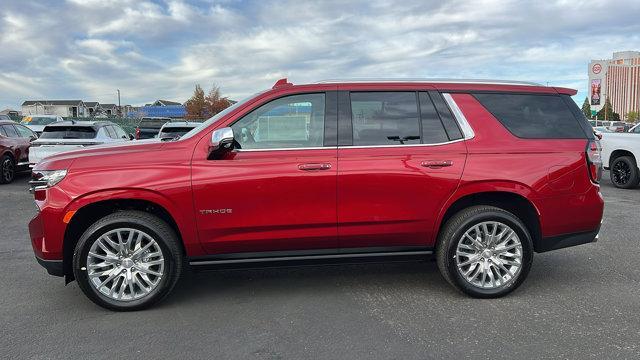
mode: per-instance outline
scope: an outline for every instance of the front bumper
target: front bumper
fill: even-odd
[[[40,258],[36,256],[36,259],[39,264],[45,268],[50,275],[62,277],[64,276],[63,264],[63,260],[45,260]]]

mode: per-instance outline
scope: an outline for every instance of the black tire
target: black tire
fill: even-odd
[[[7,184],[12,182],[15,178],[16,166],[14,159],[10,155],[6,154],[0,158],[0,184]]]
[[[612,182],[616,187],[624,189],[629,189],[637,187],[640,182],[640,176],[637,164],[634,158],[630,156],[621,156],[614,159],[610,167],[610,177]]]
[[[80,288],[91,301],[105,308],[118,311],[133,311],[147,308],[165,298],[175,286],[183,271],[183,253],[177,235],[167,223],[153,215],[140,211],[119,211],[99,219],[86,230],[76,245],[73,256],[73,271]],[[151,236],[160,247],[165,262],[163,274],[155,288],[142,298],[127,301],[115,300],[98,291],[91,283],[86,269],[87,265],[87,257],[92,244],[103,235],[112,230],[122,228],[129,228],[142,231]]]
[[[462,210],[449,219],[440,233],[436,250],[438,266],[444,278],[457,289],[470,296],[478,298],[494,298],[504,296],[517,288],[526,278],[530,270],[533,258],[533,246],[530,234],[524,223],[513,214],[497,207],[480,205],[467,208]],[[522,249],[522,260],[519,272],[508,282],[502,286],[492,289],[481,288],[468,282],[459,271],[455,260],[458,245],[466,231],[485,221],[496,221],[508,226],[516,233],[520,241]]]

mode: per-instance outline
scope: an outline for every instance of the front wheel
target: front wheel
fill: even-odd
[[[527,228],[514,214],[499,208],[490,206],[474,206],[458,212],[446,223],[439,237],[437,252],[438,266],[445,279],[459,290],[471,296],[481,298],[490,298],[504,296],[518,287],[528,275],[533,260],[533,249],[531,237]]]
[[[73,271],[80,287],[87,297],[97,304],[108,309],[122,311],[139,310],[150,306],[166,297],[176,284],[182,272],[183,258],[176,234],[164,221],[148,213],[137,211],[120,211],[107,216],[97,221],[86,230],[75,247],[73,259]]]
[[[610,168],[610,175],[612,183],[618,188],[629,189],[638,186],[640,180],[640,176],[636,162],[632,156],[619,156],[613,161]]]
[[[15,163],[12,157],[8,155],[5,155],[0,158],[0,184],[5,184],[10,183],[14,180],[15,174]]]

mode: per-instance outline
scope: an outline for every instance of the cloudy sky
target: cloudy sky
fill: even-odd
[[[514,79],[579,89],[578,102],[584,100],[587,84],[587,64],[590,59],[609,58],[613,51],[640,50],[640,0],[578,1],[563,0],[529,1],[486,0],[318,1],[288,0],[282,1],[126,0],[2,0],[0,6],[0,108],[17,108],[25,99],[78,99],[117,103],[116,89],[122,90],[122,104],[141,104],[160,98],[185,102],[197,82],[209,89],[213,83],[219,84],[224,94],[236,99],[270,86],[278,78],[287,77],[295,83],[350,77],[436,77]]]

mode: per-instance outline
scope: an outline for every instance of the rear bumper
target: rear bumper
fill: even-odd
[[[50,275],[62,277],[64,276],[63,264],[63,260],[45,260],[40,258],[36,256],[36,259],[39,264],[45,268]]]
[[[535,251],[539,253],[585,244],[595,242],[597,241],[600,229],[600,225],[598,228],[593,231],[560,235],[556,236],[543,238],[534,245]]]

